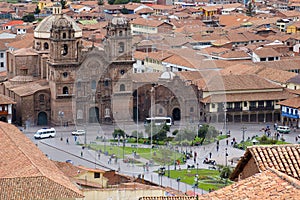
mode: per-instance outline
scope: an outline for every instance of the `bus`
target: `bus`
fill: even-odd
[[[151,118],[146,118],[145,122],[144,123],[145,126],[147,126],[153,122],[154,124],[159,126],[160,125],[166,124],[166,125],[170,126],[174,123],[172,123],[172,118],[170,117],[153,117]]]
[[[41,128],[43,129],[39,129],[34,135],[34,138],[37,139],[39,139],[55,137],[56,133],[56,130],[53,128]]]

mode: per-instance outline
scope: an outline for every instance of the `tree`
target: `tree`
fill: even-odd
[[[254,11],[255,8],[252,3],[251,1],[250,1],[247,6],[246,14],[247,16],[251,16],[251,18],[254,14],[255,10]]]
[[[197,137],[198,135],[198,137],[203,139],[204,140],[208,132],[209,125],[205,124],[199,128],[198,131]]]
[[[173,131],[172,134],[174,136],[176,136],[178,134],[179,130],[177,129]]]
[[[62,9],[65,9],[66,7],[67,1],[65,0],[60,0],[60,2]]]
[[[229,166],[225,166],[227,167],[223,167],[220,174],[220,177],[225,179],[229,178],[230,174],[231,174],[231,170]]]
[[[114,5],[115,0],[108,0],[108,4],[112,5],[113,3]]]
[[[129,14],[129,10],[128,9],[124,7],[125,8],[122,8],[120,12],[123,14]]]
[[[38,5],[37,5],[34,13],[37,14],[39,14],[41,10],[39,9]]]
[[[155,139],[159,140],[163,140],[167,138],[167,133],[170,129],[170,127],[165,124],[161,125],[159,125],[159,126],[152,122],[152,140]],[[150,140],[151,138],[151,125],[150,123],[147,127],[146,125],[145,131],[149,136]]]
[[[35,18],[33,14],[30,14],[23,16],[22,20],[25,22],[31,22],[35,21]]]
[[[138,135],[136,130],[135,129],[134,132],[133,130],[131,136],[135,138],[137,138],[137,134],[138,136],[138,138],[143,138],[143,132],[142,131],[138,132]]]
[[[197,135],[195,131],[188,128],[186,128],[181,130],[180,130],[178,134],[176,136],[175,141],[182,141],[186,140],[189,141],[193,141],[196,136]]]
[[[100,6],[104,5],[104,1],[102,0],[98,0],[97,2],[98,6]]]
[[[125,136],[125,131],[121,129],[115,129],[113,133],[112,134],[113,138],[115,139],[119,137],[120,139],[122,136],[123,140]]]

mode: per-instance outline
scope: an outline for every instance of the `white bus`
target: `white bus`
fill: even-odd
[[[34,138],[36,139],[39,139],[55,137],[56,133],[56,130],[53,128],[42,128],[44,129],[40,129],[34,134]]]
[[[159,126],[160,125],[166,124],[166,125],[170,126],[174,123],[172,123],[172,118],[170,117],[154,117],[152,118],[146,118],[145,122],[144,123],[145,126],[147,126],[153,122],[154,124]]]

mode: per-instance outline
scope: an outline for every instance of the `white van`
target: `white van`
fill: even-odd
[[[40,139],[52,137],[55,137],[56,133],[56,130],[53,128],[42,128],[44,129],[40,129],[34,134],[34,138],[36,139]]]
[[[290,128],[287,126],[279,126],[278,125],[277,130],[279,133],[283,133],[288,134],[290,132]]]

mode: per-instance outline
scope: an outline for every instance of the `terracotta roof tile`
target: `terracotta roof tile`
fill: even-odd
[[[296,109],[300,108],[300,97],[296,97],[288,99],[287,99],[283,101],[278,102],[277,104],[280,105],[286,106],[294,108],[298,108]]]
[[[253,157],[257,166],[258,166],[260,171],[264,171],[268,169],[268,168],[272,168],[282,172],[296,179],[300,179],[300,170],[299,172],[300,164],[300,145],[296,144],[284,144],[286,145],[258,146],[252,146],[247,148],[245,155],[249,155]],[[239,167],[241,167],[245,161],[242,158],[239,162],[235,170],[231,176],[232,179],[237,176],[238,171],[240,171]]]
[[[211,95],[207,97],[202,100],[203,103],[215,103],[227,101],[228,102],[232,102],[251,101],[260,101],[275,100],[286,99],[295,97],[296,96],[290,93],[285,90],[282,91],[278,92],[252,92],[246,93],[240,94],[242,93],[228,94],[217,94]]]
[[[153,19],[147,19],[141,18],[137,18],[130,22],[131,24],[135,24],[147,26],[152,27],[158,27],[165,23],[168,23],[166,22]]]
[[[197,199],[210,200],[218,200],[216,199],[225,200],[249,200],[266,199],[270,200],[285,199],[290,199],[297,200],[300,194],[300,181],[297,180],[290,177],[285,174],[273,169],[266,169],[266,171],[257,174],[226,187],[216,191],[201,196]]]
[[[76,186],[72,183],[69,180],[29,139],[16,127],[10,124],[0,122],[0,137],[1,141],[0,145],[0,149],[5,149],[5,151],[0,151],[1,164],[0,165],[0,199],[12,200],[19,199],[58,199],[79,198],[83,198],[82,194]]]
[[[281,86],[274,84],[267,80],[256,75],[251,75],[245,74],[247,75],[236,75],[216,76],[212,78],[212,79],[208,81],[206,86],[203,91],[226,91],[243,90],[247,90],[266,89],[270,89],[281,88]]]
[[[257,49],[253,52],[257,55],[262,58],[271,57],[277,57],[275,56],[280,57],[281,55],[281,54],[272,48],[259,48],[261,49]]]
[[[4,95],[0,94],[0,105],[11,104],[16,104],[16,102],[12,99],[11,98]]]

